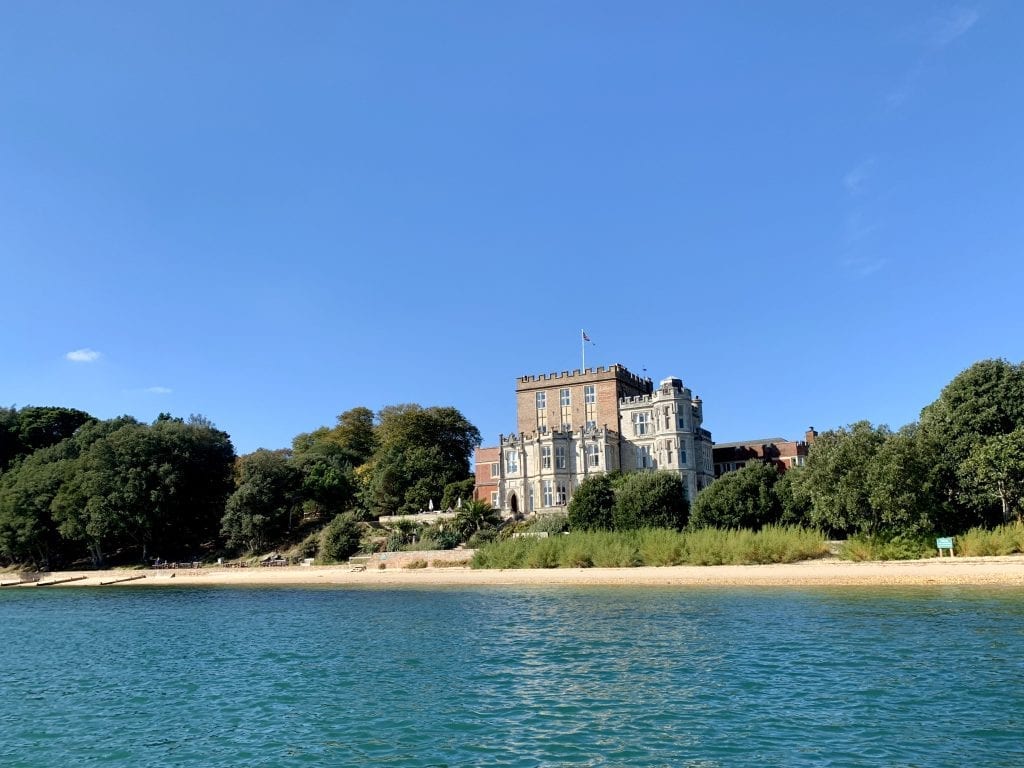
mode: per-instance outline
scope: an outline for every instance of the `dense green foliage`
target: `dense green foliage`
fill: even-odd
[[[1024,508],[1024,365],[989,359],[976,364],[953,379],[935,402],[923,408],[920,421],[896,432],[862,421],[819,435],[809,450],[806,467],[788,470],[768,492],[769,473],[759,470],[760,483],[745,475],[752,467],[721,477],[697,498],[690,526],[755,527],[759,522],[777,519],[786,524],[807,524],[837,537],[851,537],[850,557],[868,557],[880,553],[888,557],[907,557],[931,550],[927,543],[935,534],[951,534],[1021,518]]]
[[[49,566],[86,556],[99,566],[110,552],[130,552],[142,562],[153,556],[189,558],[216,539],[225,501],[232,487],[231,472],[234,453],[229,437],[198,416],[186,422],[163,415],[150,426],[125,417],[103,422],[76,417],[79,427],[58,442],[17,459],[0,478],[0,560]],[[50,432],[50,440],[60,436],[60,432]]]
[[[682,529],[687,523],[689,507],[681,477],[676,472],[633,472],[619,476],[614,480],[615,500],[612,512],[613,529],[620,531],[650,528]]]
[[[376,450],[366,466],[362,496],[364,504],[372,515],[407,514],[427,509],[431,502],[438,505],[445,496],[445,489],[452,483],[458,483],[471,477],[469,466],[472,451],[480,442],[479,432],[457,409],[449,407],[424,408],[417,405],[386,406],[380,413],[376,433]]]
[[[567,509],[569,528],[575,531],[600,530],[633,530],[643,528],[670,528],[678,530],[685,526],[689,513],[689,506],[679,474],[668,472],[633,472],[626,474],[604,474],[591,476],[585,479],[574,492]]]
[[[502,539],[482,546],[475,554],[472,563],[473,568],[630,567],[639,566],[742,564],[789,562],[819,557],[827,553],[828,547],[821,533],[798,527],[767,526],[758,532],[711,529],[683,532],[664,529],[645,529],[626,531],[582,531],[554,537]]]
[[[319,555],[322,562],[340,562],[347,559],[359,550],[363,533],[363,526],[350,514],[337,515],[322,531],[319,544]]]
[[[600,530],[609,530],[613,527],[612,512],[615,501],[611,475],[606,474],[590,475],[580,483],[573,494],[567,508],[568,522],[571,529],[575,531]]]
[[[755,462],[741,469],[724,475],[701,493],[694,503],[689,523],[692,529],[709,527],[758,530],[764,526],[778,522],[782,514],[782,502],[775,490],[781,478],[779,471],[773,463]]]
[[[479,433],[456,409],[405,405],[386,408],[377,415],[361,406],[339,414],[336,425],[297,435],[290,450],[260,450],[236,459],[229,437],[201,416],[184,420],[163,414],[150,426],[126,417],[100,422],[83,412],[64,408],[0,409],[0,563],[54,567],[86,559],[94,563],[195,559],[216,554],[246,554],[293,544],[303,550],[329,545],[336,554],[351,546],[354,521],[379,514],[402,512],[471,499],[473,482],[469,469],[470,452],[479,442]],[[469,507],[460,518],[467,536],[484,528],[494,513]],[[444,543],[455,546],[458,534],[453,527],[435,532]],[[329,535],[317,533],[329,522]]]

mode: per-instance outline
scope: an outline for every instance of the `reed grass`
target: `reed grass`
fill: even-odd
[[[476,551],[471,564],[475,568],[631,567],[648,566],[784,563],[820,557],[828,554],[828,546],[822,533],[793,526],[770,526],[758,531],[745,531],[706,529],[683,533],[661,529],[620,532],[598,531],[573,533],[541,539],[507,539],[488,543]]]
[[[923,559],[937,555],[934,538],[895,536],[891,537],[871,536],[859,536],[848,539],[839,549],[839,555],[842,559],[859,562],[866,561],[901,560]]]
[[[1001,525],[993,529],[973,528],[961,535],[956,537],[954,544],[954,554],[965,556],[1000,556],[1024,552],[1024,524],[1019,522]]]

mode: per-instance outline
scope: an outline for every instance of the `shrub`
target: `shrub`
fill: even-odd
[[[933,539],[897,535],[892,537],[880,536],[857,536],[847,540],[840,549],[839,556],[844,559],[855,561],[876,560],[908,560],[925,558],[936,555]]]
[[[321,532],[319,548],[320,556],[325,562],[341,562],[359,551],[364,527],[348,514],[343,514],[335,517]]]
[[[536,544],[525,554],[524,566],[528,568],[555,568],[559,566],[560,553],[558,541],[554,539],[535,539]]]
[[[545,532],[551,534],[561,534],[569,529],[569,519],[567,514],[562,513],[538,515],[534,520],[528,522],[521,530],[524,532]]]
[[[615,480],[615,500],[612,512],[612,520],[615,530],[623,531],[645,528],[665,528],[679,530],[686,525],[689,513],[689,507],[681,477],[673,472],[662,471],[646,472],[641,471],[623,475]]]
[[[569,528],[574,531],[601,530],[610,530],[613,524],[612,514],[615,498],[612,486],[612,478],[607,473],[588,477],[581,482],[573,494],[567,509],[567,520]]]
[[[667,566],[678,565],[683,562],[684,538],[676,532],[662,529],[647,529],[639,532],[638,543],[639,557],[644,565],[655,566]]]
[[[519,539],[496,541],[477,550],[472,562],[473,568],[568,567],[618,567],[676,565],[684,563],[702,565],[791,562],[819,557],[828,553],[828,545],[821,532],[795,527],[767,526],[760,531],[731,531],[709,528],[685,533],[664,529],[650,529],[622,532],[598,531],[580,532],[543,539]]]
[[[407,562],[403,567],[405,569],[423,569],[428,567],[428,562],[424,559],[416,559]]]
[[[954,553],[965,556],[998,556],[1024,552],[1024,524],[1018,522],[1005,525],[1001,525],[991,530],[980,528],[973,528],[956,538]]]
[[[728,473],[717,479],[699,495],[694,503],[689,522],[691,528],[711,527],[745,529],[758,529],[765,525],[777,522],[781,515],[781,504],[774,490],[780,478],[780,473],[774,464],[756,461],[736,471]]]

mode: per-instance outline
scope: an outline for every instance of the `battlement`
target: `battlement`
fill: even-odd
[[[608,366],[600,366],[595,368],[577,369],[570,371],[553,372],[548,374],[530,375],[521,376],[517,381],[517,390],[524,389],[534,389],[539,384],[546,384],[571,380],[580,381],[619,380],[630,384],[638,389],[651,391],[653,387],[652,379],[641,377],[631,372],[619,363]]]
[[[663,390],[655,390],[652,394],[633,396],[628,396],[619,398],[620,406],[628,406],[648,404],[660,401],[680,399],[692,403],[697,401],[691,401],[686,391],[674,390],[667,391]]]

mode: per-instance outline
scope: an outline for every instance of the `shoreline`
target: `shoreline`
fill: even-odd
[[[19,581],[19,573],[0,574],[3,589],[24,589],[36,586],[81,587],[221,586],[226,587],[315,586],[369,587],[552,586],[612,586],[635,587],[662,586],[785,587],[808,586],[1024,586],[1024,555],[991,557],[966,557],[901,561],[848,562],[832,558],[790,564],[603,568],[477,570],[461,567],[409,569],[398,568],[354,570],[348,565],[239,568],[208,567],[199,569],[74,571],[44,573],[37,581]]]

